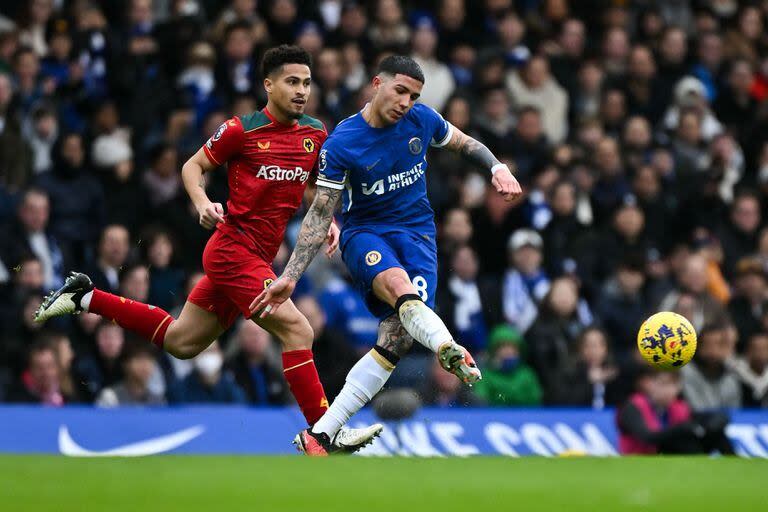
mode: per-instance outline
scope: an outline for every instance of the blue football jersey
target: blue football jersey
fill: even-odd
[[[425,173],[427,168],[426,153],[429,145],[439,147],[448,143],[452,135],[452,128],[439,113],[424,104],[415,104],[401,120],[387,127],[373,128],[365,120],[360,112],[342,121],[325,142],[319,156],[317,185],[343,190],[343,233],[355,228],[398,227],[434,231],[434,213],[427,198]]]

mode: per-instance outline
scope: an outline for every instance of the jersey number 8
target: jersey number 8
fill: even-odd
[[[426,279],[422,276],[418,275],[420,276],[416,276],[412,279],[412,283],[421,299],[426,302],[428,298],[428,294],[427,289],[428,285]]]

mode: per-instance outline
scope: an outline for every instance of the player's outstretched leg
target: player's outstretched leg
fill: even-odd
[[[173,317],[164,310],[115,295],[96,289],[88,276],[82,273],[72,272],[67,278],[64,285],[59,289],[46,297],[37,311],[35,317],[35,321],[42,322],[52,317],[67,314],[78,314],[83,311],[90,311],[115,321],[122,327],[137,333],[151,342],[162,348],[165,333]]]
[[[259,325],[272,334],[282,343],[283,352],[284,377],[311,429],[327,412],[329,405],[313,359],[312,348],[314,333],[306,317],[298,310],[290,299],[275,314],[263,319],[254,319]],[[295,442],[300,450],[317,455],[324,455],[335,452],[355,452],[372,441],[381,431],[382,425],[375,425],[361,429],[341,429],[341,423],[332,436],[319,440],[316,444],[303,449],[311,440],[304,444],[298,443],[298,436]]]
[[[463,382],[470,385],[481,379],[482,375],[470,353],[463,347],[457,344],[441,319],[418,295],[405,270],[396,267],[385,270],[376,276],[373,282],[373,291],[378,298],[393,307],[406,331],[417,341],[437,354],[441,366],[447,371],[454,374]]]
[[[344,451],[351,451],[346,447],[358,445],[360,441],[354,435],[358,432],[347,430],[342,428],[356,412],[371,400],[382,389],[401,357],[407,353],[413,343],[413,339],[405,330],[395,314],[380,323],[376,346],[359,360],[347,375],[345,385],[328,410],[311,429],[304,430],[296,436],[294,442],[299,450],[308,455],[324,455],[328,453],[327,447],[334,445]],[[382,426],[377,424],[362,430],[371,437],[366,442],[370,442],[382,431]]]
[[[71,272],[63,286],[45,298],[35,315],[35,321],[43,322],[53,317],[69,314],[78,314],[83,311],[91,312],[113,321],[122,327],[135,333],[176,357],[182,359],[193,357],[206,348],[224,329],[220,326],[216,315],[188,302],[185,306],[178,321],[160,308],[108,293],[94,287],[89,277],[83,273]]]

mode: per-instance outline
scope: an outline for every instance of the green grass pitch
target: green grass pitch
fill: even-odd
[[[768,510],[768,461],[731,458],[511,458],[493,457],[424,459],[343,457],[312,459],[298,457],[224,456],[164,456],[128,459],[76,459],[52,456],[0,456],[0,509],[10,511],[132,511],[278,512],[351,511],[372,512],[441,511],[585,511],[596,512],[645,510],[682,512]]]

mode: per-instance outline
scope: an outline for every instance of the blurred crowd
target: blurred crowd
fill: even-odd
[[[428,186],[439,229],[440,281],[437,300],[439,312],[459,341],[479,356],[485,379],[473,389],[463,387],[420,348],[400,363],[390,386],[418,389],[423,403],[439,406],[616,406],[639,394],[667,405],[680,393],[692,411],[768,406],[768,104],[768,3],[727,0],[370,0],[31,0],[0,5],[0,400],[48,404],[89,403],[105,405],[213,402],[264,405],[291,403],[274,340],[252,322],[242,321],[197,358],[180,362],[91,313],[38,325],[31,320],[45,293],[60,286],[69,269],[87,272],[99,288],[176,312],[200,274],[200,259],[207,237],[181,184],[180,166],[227,118],[260,109],[266,103],[258,63],[265,48],[282,43],[300,44],[314,56],[313,89],[306,111],[332,127],[361,108],[371,96],[370,75],[379,59],[394,52],[413,55],[428,77],[421,99],[454,125],[484,142],[502,160],[512,163],[527,194],[511,205],[492,190],[487,170],[473,168],[448,152],[432,150]],[[339,257],[317,260],[300,284],[295,300],[314,328],[316,361],[330,398],[339,390],[349,367],[375,342],[377,323],[352,287]],[[693,362],[658,390],[637,358],[636,332],[643,319],[657,310],[674,310],[688,317],[699,332],[699,350]],[[209,195],[220,202],[226,198],[226,170],[207,174]],[[298,211],[274,267],[278,273],[288,257],[304,211]],[[626,407],[619,423],[631,431],[643,415]]]

